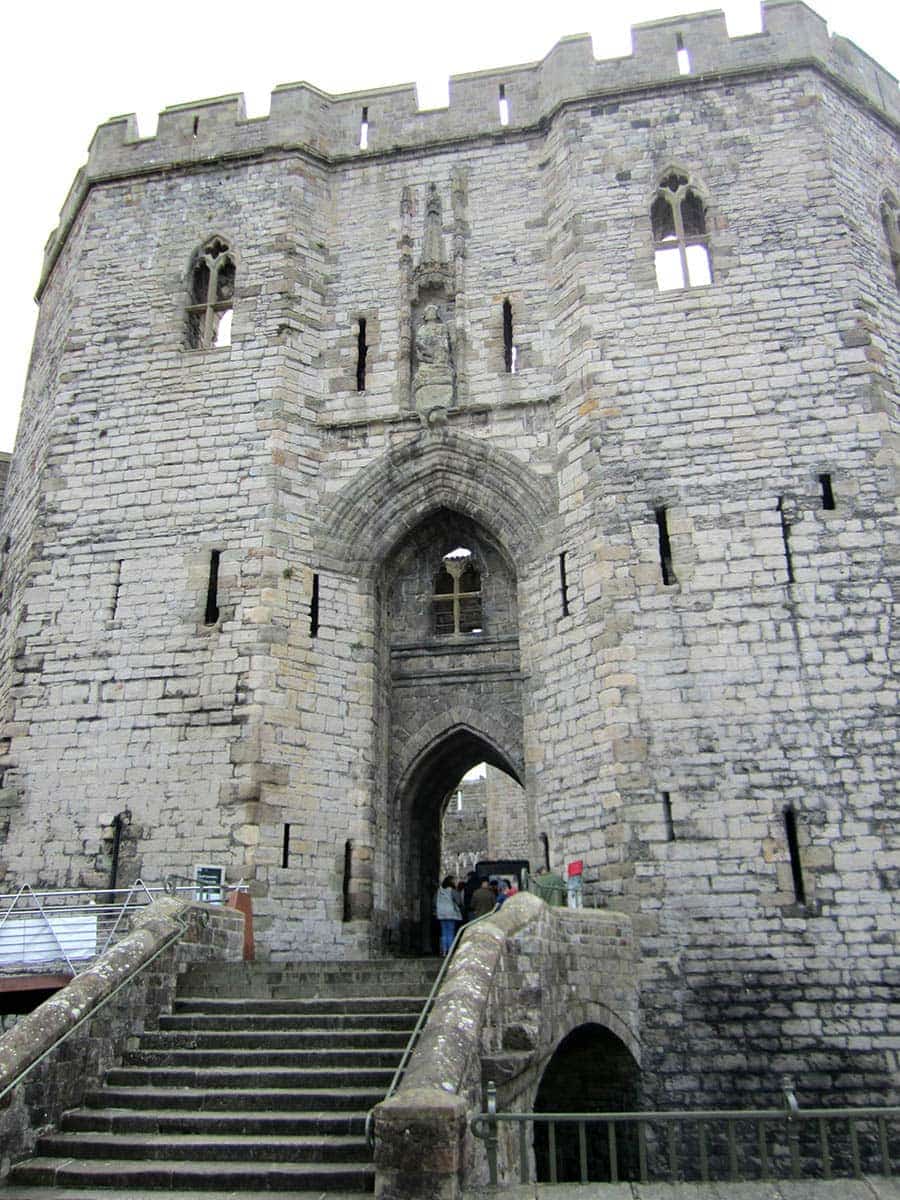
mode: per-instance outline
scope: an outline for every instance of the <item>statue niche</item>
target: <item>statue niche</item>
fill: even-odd
[[[426,205],[421,255],[411,280],[411,320],[413,328],[411,374],[412,403],[424,425],[443,424],[447,413],[455,404],[455,366],[452,330],[455,305],[455,292],[452,272],[445,258],[441,200],[436,186],[433,182],[429,187]]]
[[[447,410],[453,406],[453,371],[452,348],[449,332],[440,315],[438,304],[428,304],[425,308],[415,334],[415,369],[413,379],[413,387],[415,408],[424,424],[442,423],[446,416]]]

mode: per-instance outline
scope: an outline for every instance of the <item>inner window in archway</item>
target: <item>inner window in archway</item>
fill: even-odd
[[[467,634],[478,634],[483,633],[481,583],[480,575],[474,564],[472,550],[459,546],[443,557],[441,569],[436,577],[433,596],[434,632],[437,636],[451,636]]]

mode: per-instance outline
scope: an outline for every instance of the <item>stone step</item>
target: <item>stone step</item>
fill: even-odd
[[[420,1012],[438,964],[329,964],[296,967],[205,965],[189,969],[171,1014],[161,1016],[159,1029],[146,1032],[121,1066],[107,1072],[105,1085],[87,1094],[82,1107],[64,1115],[60,1131],[43,1135],[32,1159],[15,1166],[1,1200],[195,1200],[215,1193],[230,1200],[303,1200],[360,1200],[371,1197],[375,1178],[365,1134],[366,1112],[383,1097]]]
[[[426,996],[403,996],[393,997],[375,996],[340,999],[303,998],[229,997],[185,995],[175,999],[173,1013],[288,1015],[326,1015],[392,1013],[409,1014],[415,1020],[425,1004]]]
[[[300,1029],[275,1031],[243,1028],[235,1030],[200,1030],[144,1032],[140,1043],[142,1051],[210,1050],[221,1051],[252,1049],[273,1053],[287,1051],[324,1049],[347,1050],[359,1049],[374,1050],[403,1050],[407,1043],[410,1032],[373,1029],[336,1030]]]
[[[407,1037],[415,1026],[419,1010],[405,1012],[377,1012],[354,1014],[321,1013],[312,1015],[280,1013],[218,1013],[202,1012],[163,1014],[159,1020],[159,1031],[214,1030],[232,1030],[253,1033],[260,1031],[292,1031],[309,1030],[313,1032],[383,1030],[395,1030]]]
[[[376,1087],[266,1088],[254,1075],[253,1084],[225,1089],[218,1085],[180,1086],[136,1085],[127,1087],[109,1086],[88,1093],[84,1099],[84,1106],[92,1108],[126,1108],[132,1111],[144,1111],[160,1109],[210,1113],[247,1111],[251,1112],[286,1111],[307,1113],[325,1111],[348,1113],[371,1108],[385,1097],[386,1085]]]
[[[440,959],[387,960],[290,964],[265,963],[243,964],[201,964],[191,967],[184,976],[182,991],[225,996],[333,996],[354,997],[358,995],[428,993],[440,967]]]
[[[131,1111],[116,1107],[71,1109],[61,1120],[62,1132],[149,1133],[255,1135],[302,1137],[360,1137],[364,1135],[367,1109],[344,1112],[313,1111],[305,1112],[247,1110],[200,1112],[189,1109],[138,1109]]]
[[[402,1045],[381,1049],[367,1049],[363,1046],[337,1046],[330,1050],[320,1046],[309,1046],[305,1049],[279,1049],[249,1050],[224,1046],[219,1049],[187,1049],[133,1050],[125,1056],[124,1067],[266,1067],[298,1067],[316,1069],[335,1067],[389,1067],[395,1070],[404,1050]]]
[[[113,1160],[179,1163],[219,1162],[300,1163],[368,1162],[371,1153],[364,1137],[340,1136],[307,1136],[289,1137],[267,1134],[249,1135],[227,1134],[130,1133],[71,1133],[48,1134],[38,1139],[36,1154],[47,1159]]]
[[[157,1190],[129,1188],[125,1190],[118,1186],[112,1190],[82,1186],[57,1188],[29,1187],[25,1186],[12,1188],[8,1185],[2,1192],[3,1200],[161,1200],[161,1195],[167,1200],[210,1200],[210,1190],[167,1190],[162,1194]],[[269,1191],[259,1191],[250,1189],[232,1190],[227,1197],[220,1197],[220,1200],[322,1200],[323,1192],[320,1187],[311,1190]],[[372,1200],[371,1191],[344,1191],[328,1190],[327,1200]]]
[[[100,1160],[78,1161],[67,1158],[36,1157],[14,1167],[9,1177],[9,1186],[14,1189],[23,1185],[34,1187],[87,1187],[115,1189],[115,1197],[121,1197],[130,1189],[190,1189],[217,1193],[254,1191],[269,1193],[274,1190],[331,1192],[335,1190],[371,1192],[375,1170],[368,1164],[348,1165],[328,1163],[306,1164],[275,1162],[270,1163],[219,1161],[174,1163],[170,1162],[133,1162],[121,1160]]]
[[[385,1068],[396,1069],[402,1055],[402,1047],[383,1049],[347,1048],[317,1048],[277,1050],[232,1048],[210,1049],[153,1049],[132,1051],[124,1056],[124,1067],[144,1067],[155,1069],[160,1067],[213,1068],[230,1069],[271,1068],[274,1062],[279,1069],[302,1069],[321,1070],[335,1068]]]
[[[263,1088],[307,1089],[312,1088],[380,1088],[387,1090],[394,1072],[392,1068],[282,1068],[277,1066],[244,1068],[199,1067],[195,1069],[183,1067],[126,1067],[111,1069],[107,1074],[107,1082],[114,1087],[129,1087],[154,1086],[159,1087],[245,1089],[254,1084]]]

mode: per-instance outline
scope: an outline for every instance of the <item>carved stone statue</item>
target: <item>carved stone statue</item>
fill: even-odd
[[[413,383],[413,389],[416,409],[424,423],[429,424],[442,421],[452,404],[453,389],[452,348],[448,330],[441,318],[437,305],[429,304],[425,308],[415,335],[416,367]]]
[[[442,222],[442,208],[440,196],[435,184],[431,182],[426,203],[424,236],[421,259],[421,264],[431,266],[441,264],[445,262],[443,245]]]

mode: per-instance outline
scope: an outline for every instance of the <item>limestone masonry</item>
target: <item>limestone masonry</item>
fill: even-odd
[[[205,863],[251,885],[259,952],[273,959],[377,957],[427,946],[445,807],[464,773],[483,760],[522,786],[500,788],[486,827],[506,852],[559,870],[580,859],[590,900],[633,918],[643,1096],[648,1105],[774,1103],[786,1072],[807,1104],[897,1096],[897,687],[888,657],[896,536],[897,397],[900,374],[900,97],[895,79],[797,0],[764,4],[764,32],[730,39],[719,11],[637,26],[631,57],[595,62],[589,38],[565,38],[540,63],[452,78],[448,109],[420,113],[410,86],[332,97],[304,83],[276,88],[269,117],[247,120],[239,95],[167,108],[155,137],[140,139],[130,116],[100,126],[47,247],[33,360],[4,502],[2,533],[0,891],[30,884],[108,888],[119,829],[116,883],[186,876]]]

